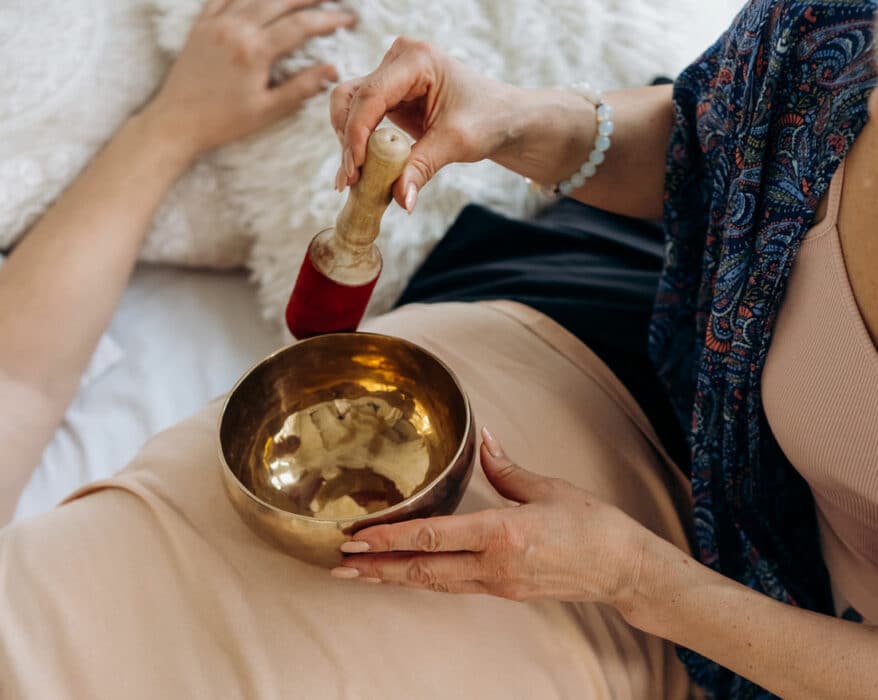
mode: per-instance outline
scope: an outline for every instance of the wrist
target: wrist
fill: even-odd
[[[675,605],[685,587],[695,584],[708,570],[679,548],[649,531],[645,531],[638,547],[634,565],[634,573],[631,584],[614,602],[615,607],[631,625],[648,633],[666,638],[670,636],[668,625],[678,617]]]
[[[148,144],[157,156],[178,175],[186,171],[203,152],[198,143],[185,129],[180,128],[181,121],[156,102],[152,102],[130,118],[125,127],[136,133],[142,143]]]
[[[568,177],[576,171],[587,157],[594,143],[596,132],[595,108],[580,96],[563,90],[547,89],[519,89],[517,105],[506,145],[494,160],[522,175],[542,184],[556,183]]]

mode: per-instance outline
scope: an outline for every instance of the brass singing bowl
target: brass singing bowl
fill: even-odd
[[[219,441],[224,485],[232,503],[243,520],[260,536],[297,558],[328,568],[341,563],[340,545],[364,527],[452,513],[458,505],[472,473],[476,443],[473,417],[467,396],[452,371],[434,355],[407,340],[375,334],[343,333],[315,337],[284,348],[267,358],[243,376],[227,398],[219,422]]]

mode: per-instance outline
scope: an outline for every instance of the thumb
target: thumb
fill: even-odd
[[[499,494],[508,499],[520,503],[526,503],[538,500],[545,494],[548,481],[545,477],[535,474],[520,467],[508,458],[497,440],[487,428],[483,428],[482,432],[483,442],[481,453],[481,459],[484,472],[489,481]]]
[[[395,186],[394,193],[397,202],[411,214],[414,209],[419,193],[441,168],[450,163],[453,159],[447,140],[442,138],[435,130],[428,130],[423,136],[413,147],[407,164]]]

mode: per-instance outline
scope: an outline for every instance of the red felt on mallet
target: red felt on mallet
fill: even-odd
[[[311,241],[286,310],[286,320],[290,331],[298,340],[326,333],[355,331],[361,321],[381,272],[382,262],[380,253],[374,242],[380,232],[381,219],[392,199],[392,187],[402,172],[411,150],[410,141],[399,129],[388,127],[376,131],[370,138],[360,180],[350,191],[346,205],[338,215],[335,228],[322,231]]]

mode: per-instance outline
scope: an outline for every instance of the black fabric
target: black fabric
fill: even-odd
[[[532,221],[513,220],[473,204],[465,209],[411,281],[397,304],[507,300],[521,302],[549,316],[591,348],[618,376],[645,411],[668,451],[682,468],[688,469],[688,448],[665,393],[659,383],[647,354],[648,330],[663,257],[663,233],[659,225],[609,214],[570,199],[562,199]]]

